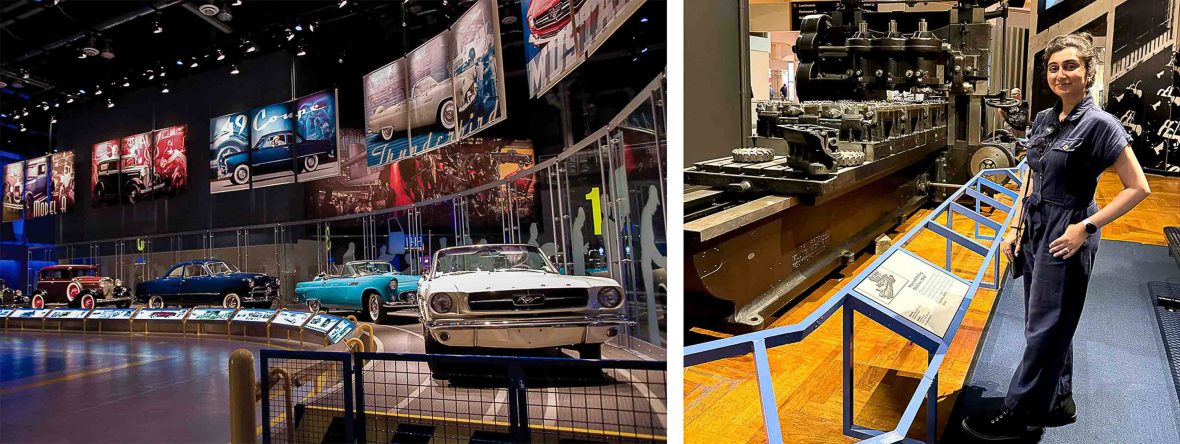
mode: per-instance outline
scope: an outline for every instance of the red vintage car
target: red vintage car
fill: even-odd
[[[37,288],[32,295],[31,306],[36,309],[56,305],[64,305],[75,308],[93,308],[100,305],[112,305],[122,308],[130,307],[132,300],[131,293],[121,280],[98,276],[98,267],[93,265],[55,265],[42,268],[38,274]]]
[[[533,44],[536,45],[557,35],[570,22],[574,12],[582,6],[585,0],[533,0],[528,7],[526,20],[533,40]]]

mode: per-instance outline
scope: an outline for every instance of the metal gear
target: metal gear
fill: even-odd
[[[733,160],[734,162],[743,163],[756,163],[767,162],[773,160],[775,154],[774,149],[753,147],[754,148],[737,148],[732,150]]]
[[[838,167],[848,167],[857,166],[863,164],[865,159],[865,153],[857,151],[837,151],[832,153]]]
[[[975,176],[981,171],[985,169],[1006,168],[1010,168],[1016,165],[1016,161],[1009,151],[998,145],[981,145],[972,153],[969,165],[971,176]]]

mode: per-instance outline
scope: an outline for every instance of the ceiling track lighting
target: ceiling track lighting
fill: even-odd
[[[164,30],[159,21],[155,19],[152,23],[153,29],[153,34],[159,34],[163,32]]]
[[[193,57],[190,66],[189,64],[190,68],[196,68],[200,65],[199,64],[197,60],[196,57]]]
[[[241,1],[243,0],[234,0],[231,5],[234,6],[241,6],[243,2]]]
[[[225,55],[222,50],[219,49],[215,52],[217,52],[217,55],[216,60],[220,61],[225,59]]]
[[[111,99],[108,99],[107,104],[107,108],[113,108],[115,105]]]
[[[96,89],[94,95],[101,95],[102,93],[101,87],[97,85],[96,84]]]
[[[101,57],[107,60],[111,60],[115,57],[115,53],[114,53],[109,40],[104,40],[103,48],[100,54]]]
[[[299,57],[305,56],[307,53],[304,44],[300,43],[297,47],[297,51],[295,55]]]
[[[338,4],[338,8],[342,8],[346,6],[348,4],[348,0],[341,0]]]
[[[51,116],[49,121],[52,125],[53,124],[57,123],[57,120],[55,116]]]
[[[23,69],[22,71],[21,69],[21,77],[24,79],[28,79],[30,78],[30,74],[28,70],[27,69]]]
[[[170,92],[170,90],[167,83],[164,83],[162,84],[161,93],[166,94]]]
[[[29,113],[26,107],[25,109],[22,109],[22,116],[28,116],[29,114]]]
[[[231,69],[230,74],[232,75],[236,75],[240,73],[239,69],[236,64],[232,65],[231,64]]]
[[[129,81],[127,77],[125,77],[122,86],[126,88],[131,86]]]
[[[286,38],[287,41],[291,41],[295,38],[295,34],[289,28],[284,30],[287,33]]]
[[[20,125],[20,132],[26,132],[27,130],[27,129],[23,123],[21,124]]]
[[[68,97],[66,101],[67,104],[72,104],[74,102],[74,98],[72,97]]]

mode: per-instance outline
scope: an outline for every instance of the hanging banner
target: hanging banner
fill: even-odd
[[[366,132],[367,163],[371,167],[384,165],[447,145],[475,133],[505,117],[504,86],[496,4],[494,0],[480,0],[471,6],[452,27],[407,54],[405,58],[397,60],[365,76]]]
[[[92,206],[98,208],[113,204],[117,202],[119,190],[119,159],[120,155],[119,140],[110,140],[93,145],[91,164],[92,178],[91,182],[92,188]]]
[[[75,157],[72,151],[53,153],[50,157],[52,178],[50,186],[51,197],[49,209],[49,214],[62,214],[73,210],[75,199],[75,178],[74,163]]]
[[[9,222],[23,218],[23,191],[24,181],[23,177],[25,165],[23,161],[7,164],[4,169],[2,222]]]
[[[121,203],[134,203],[151,199],[153,195],[162,185],[154,176],[152,168],[151,151],[151,132],[124,137],[121,142],[121,153],[118,178]]]
[[[452,52],[453,40],[449,31],[445,31],[411,52],[408,57],[409,86],[410,150],[412,154],[424,152],[453,142],[458,119],[455,95],[456,89],[468,89],[474,80],[469,77],[453,78],[449,63]]]
[[[26,219],[36,218],[49,215],[49,183],[50,179],[49,170],[49,156],[44,156],[31,159],[25,162],[24,209]]]
[[[336,98],[333,92],[322,92],[299,99],[295,102],[296,122],[296,160],[297,182],[306,182],[339,175],[340,169],[338,150],[338,132],[336,114]]]
[[[523,25],[525,37],[525,53],[531,97],[538,97],[546,92],[588,58],[643,4],[645,0],[522,0]]]
[[[458,137],[464,138],[505,118],[506,111],[501,53],[498,11],[494,1],[481,1],[476,3],[456,21],[452,29],[455,42],[455,57],[451,65],[456,79],[470,78],[470,86],[464,86],[467,81],[456,82],[456,98],[458,105]]]
[[[248,118],[246,114],[236,113],[212,119],[210,123],[210,190],[211,194],[248,189],[250,173],[249,168],[250,163],[249,154],[249,133]],[[231,159],[233,163],[233,168],[229,167]]]
[[[293,153],[295,142],[294,126],[295,121],[291,103],[286,102],[253,109],[249,112],[251,141],[249,178],[252,188],[259,188],[294,183],[294,170]]]
[[[159,194],[166,197],[174,197],[184,193],[187,187],[187,158],[185,148],[186,126],[180,125],[154,131],[154,144],[153,167],[154,175],[161,183]]]

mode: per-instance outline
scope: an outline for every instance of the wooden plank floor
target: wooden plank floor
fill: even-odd
[[[842,434],[842,341],[841,314],[837,313],[802,342],[768,350],[785,443],[855,442]],[[766,442],[752,357],[748,355],[685,369],[685,441],[690,443],[737,442]],[[854,375],[854,404],[856,424],[886,431],[895,427],[927,364],[926,351],[866,318],[857,315]],[[995,290],[979,290],[975,296],[940,370],[938,410],[940,435],[964,381],[996,297]],[[1163,245],[1162,226],[1180,225],[1180,178],[1148,177],[1154,195],[1126,216],[1104,229],[1104,238]],[[841,289],[845,281],[864,269],[876,256],[864,251],[851,266],[827,279],[772,325],[777,327],[798,323]],[[944,239],[925,232],[911,240],[909,249],[937,264],[944,263]],[[956,274],[971,278],[982,258],[958,246],[952,252]],[[1101,179],[1097,199],[1100,205],[1107,203],[1121,188],[1117,176],[1108,171]],[[895,238],[908,231],[931,211],[927,209],[919,211],[893,233]],[[925,409],[921,410],[908,436],[922,440],[925,435]],[[973,226],[958,216],[954,221],[955,231],[971,235]],[[1004,214],[997,211],[991,218],[1001,220]],[[992,279],[990,270],[985,281]]]

